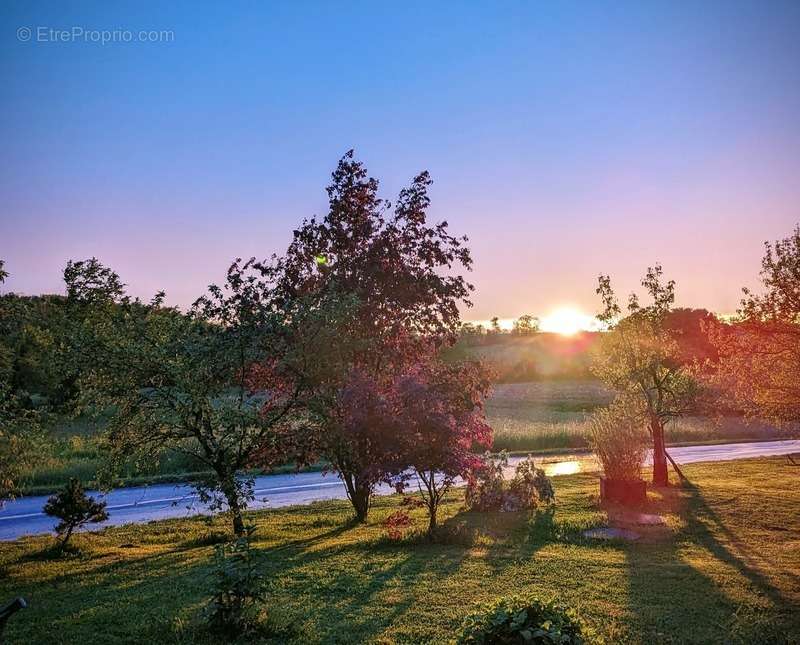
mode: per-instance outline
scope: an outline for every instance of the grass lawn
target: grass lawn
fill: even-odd
[[[378,498],[367,525],[348,526],[349,506],[339,502],[253,513],[259,565],[272,584],[271,603],[275,624],[291,627],[275,642],[324,643],[445,643],[474,603],[512,592],[533,592],[547,598],[555,597],[576,608],[607,643],[765,643],[800,642],[800,470],[781,458],[686,466],[691,485],[649,497],[650,509],[664,514],[668,525],[647,531],[639,543],[589,543],[579,535],[583,529],[604,524],[605,514],[596,508],[597,479],[588,474],[556,478],[556,510],[536,514],[464,513],[458,491],[451,494],[443,514],[450,536],[444,544],[429,544],[414,538],[398,543],[387,541],[379,522],[397,507],[398,497]],[[41,537],[0,544],[0,599],[23,594],[31,606],[9,621],[8,643],[63,643],[194,642],[201,639],[196,618],[207,597],[213,541],[227,526],[220,517],[210,525],[199,518],[109,529],[76,537],[84,555],[52,560],[41,555],[53,539]]]

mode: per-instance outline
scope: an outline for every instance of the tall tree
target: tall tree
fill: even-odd
[[[350,151],[340,160],[328,188],[329,208],[324,218],[305,220],[296,231],[287,252],[273,267],[277,274],[275,307],[293,320],[297,302],[312,302],[321,308],[339,312],[328,323],[337,330],[335,344],[323,348],[317,361],[307,360],[303,371],[314,384],[314,401],[311,407],[319,423],[316,444],[349,487],[362,492],[356,498],[370,497],[374,485],[369,465],[375,453],[361,451],[353,442],[362,434],[349,431],[353,428],[340,402],[354,375],[372,381],[379,390],[387,388],[396,374],[454,341],[460,327],[459,304],[469,305],[468,296],[473,287],[456,271],[472,267],[466,239],[450,235],[447,222],[432,224],[427,221],[429,175],[425,171],[416,176],[409,187],[402,190],[394,206],[378,197],[378,183]],[[368,502],[354,502],[357,517],[364,518]],[[326,307],[329,302],[346,304],[340,307]]]
[[[730,397],[732,403],[752,417],[764,418],[786,428],[796,430],[800,421],[800,227],[796,227],[790,236],[772,243],[766,242],[760,275],[762,286],[761,293],[755,293],[746,288],[737,317],[728,324],[718,323],[711,328],[710,338],[719,353],[720,361],[713,379],[715,385]]]
[[[85,397],[97,407],[113,412],[107,440],[116,461],[132,458],[152,463],[168,450],[186,453],[212,473],[209,479],[196,484],[203,499],[216,508],[228,507],[236,535],[244,535],[242,512],[252,497],[252,480],[243,474],[248,467],[267,466],[281,458],[299,402],[300,387],[282,367],[280,320],[272,311],[270,285],[251,269],[255,263],[236,261],[229,268],[224,287],[210,286],[208,294],[197,300],[188,316],[164,305],[162,292],[148,304],[127,297],[117,275],[94,260],[70,263],[65,271],[68,301],[81,311],[77,333],[84,362],[82,385]]]
[[[630,295],[624,317],[608,276],[600,276],[597,291],[602,300],[604,309],[597,317],[609,327],[601,336],[591,370],[617,392],[619,401],[638,401],[644,408],[653,449],[653,483],[658,486],[668,486],[667,459],[663,427],[672,419],[688,412],[695,401],[697,387],[690,370],[679,358],[678,345],[674,334],[667,329],[665,323],[674,303],[674,281],[663,282],[661,265],[648,269],[642,284],[651,300],[650,304],[642,305],[635,294]]]

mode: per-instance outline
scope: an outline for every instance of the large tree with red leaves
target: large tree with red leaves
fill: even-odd
[[[392,462],[393,447],[366,437],[368,427],[354,417],[351,403],[356,391],[378,404],[378,392],[391,390],[395,376],[454,340],[460,326],[459,304],[467,304],[472,287],[457,271],[472,266],[466,238],[450,235],[447,222],[429,223],[427,217],[431,179],[426,171],[416,176],[409,187],[402,190],[394,206],[378,197],[378,183],[350,151],[340,160],[328,188],[329,210],[323,218],[306,220],[299,226],[285,255],[270,269],[276,272],[275,306],[293,320],[292,309],[302,301],[306,309],[336,312],[328,318],[328,328],[336,331],[329,344],[316,343],[301,326],[294,326],[293,346],[306,345],[314,352],[298,370],[313,385],[314,395],[308,406],[317,422],[312,444],[328,459],[347,485],[358,519],[365,518],[371,493],[379,478],[372,464]]]

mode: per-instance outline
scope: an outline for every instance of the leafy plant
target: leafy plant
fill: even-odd
[[[618,398],[609,405],[596,411],[589,420],[588,424],[591,444],[602,466],[605,476],[609,479],[631,481],[640,479],[642,465],[647,453],[648,439],[645,429],[644,411],[636,400]]]
[[[504,450],[496,459],[486,454],[483,467],[476,469],[468,479],[465,494],[465,500],[468,508],[481,511],[504,511],[511,512],[523,510],[535,509],[540,503],[551,504],[555,502],[555,492],[551,481],[545,474],[543,470],[536,467],[531,456],[519,462],[515,470],[514,476],[510,482],[506,481],[504,472],[508,467],[508,457]]]
[[[573,611],[551,602],[545,602],[533,597],[510,596],[498,599],[482,607],[465,618],[455,642],[459,645],[518,644],[576,645],[586,643],[586,629]]]
[[[540,468],[536,468],[532,457],[528,456],[517,465],[514,476],[509,486],[509,493],[519,500],[521,508],[535,508],[539,503],[550,504],[555,501],[555,492],[551,481]]]
[[[60,548],[62,552],[74,530],[90,523],[98,523],[107,520],[106,501],[96,501],[87,495],[78,479],[72,478],[63,490],[49,498],[44,508],[44,513],[61,520],[55,528],[57,534],[61,539]]]
[[[215,549],[213,579],[214,583],[213,595],[206,609],[206,617],[210,629],[219,634],[233,638],[253,631],[257,625],[260,608],[266,597],[266,586],[263,576],[259,571],[252,555],[251,540],[255,527],[246,526],[244,535],[230,543],[217,545]]]

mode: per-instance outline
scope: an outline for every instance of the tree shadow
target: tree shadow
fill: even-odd
[[[748,564],[742,556],[747,550],[713,509],[695,484],[684,481],[682,487],[665,492],[665,499],[659,501],[663,508],[676,508],[683,526],[665,539],[649,543],[618,543],[612,547],[624,550],[628,572],[628,604],[632,620],[639,623],[638,631],[645,642],[662,643],[710,642],[773,643],[789,642],[785,619],[793,613],[791,602],[761,573]],[[736,596],[735,584],[722,571],[715,579],[698,568],[700,554],[692,554],[691,547],[698,547],[712,557],[709,561],[703,560],[703,567],[718,568],[720,562],[746,580],[756,592],[769,600],[773,608],[767,613],[762,605],[743,604]],[[719,540],[718,535],[725,536],[725,543]]]
[[[762,555],[754,553],[746,544],[735,535],[708,503],[698,486],[687,481],[683,487],[688,493],[688,503],[686,513],[686,532],[693,536],[699,544],[708,550],[714,557],[732,567],[743,577],[747,579],[754,589],[768,598],[777,606],[792,604],[790,600],[763,574],[755,568],[751,562],[767,567],[773,566]],[[783,572],[796,584],[798,576],[791,572]],[[715,532],[724,536],[724,542],[715,537]]]

